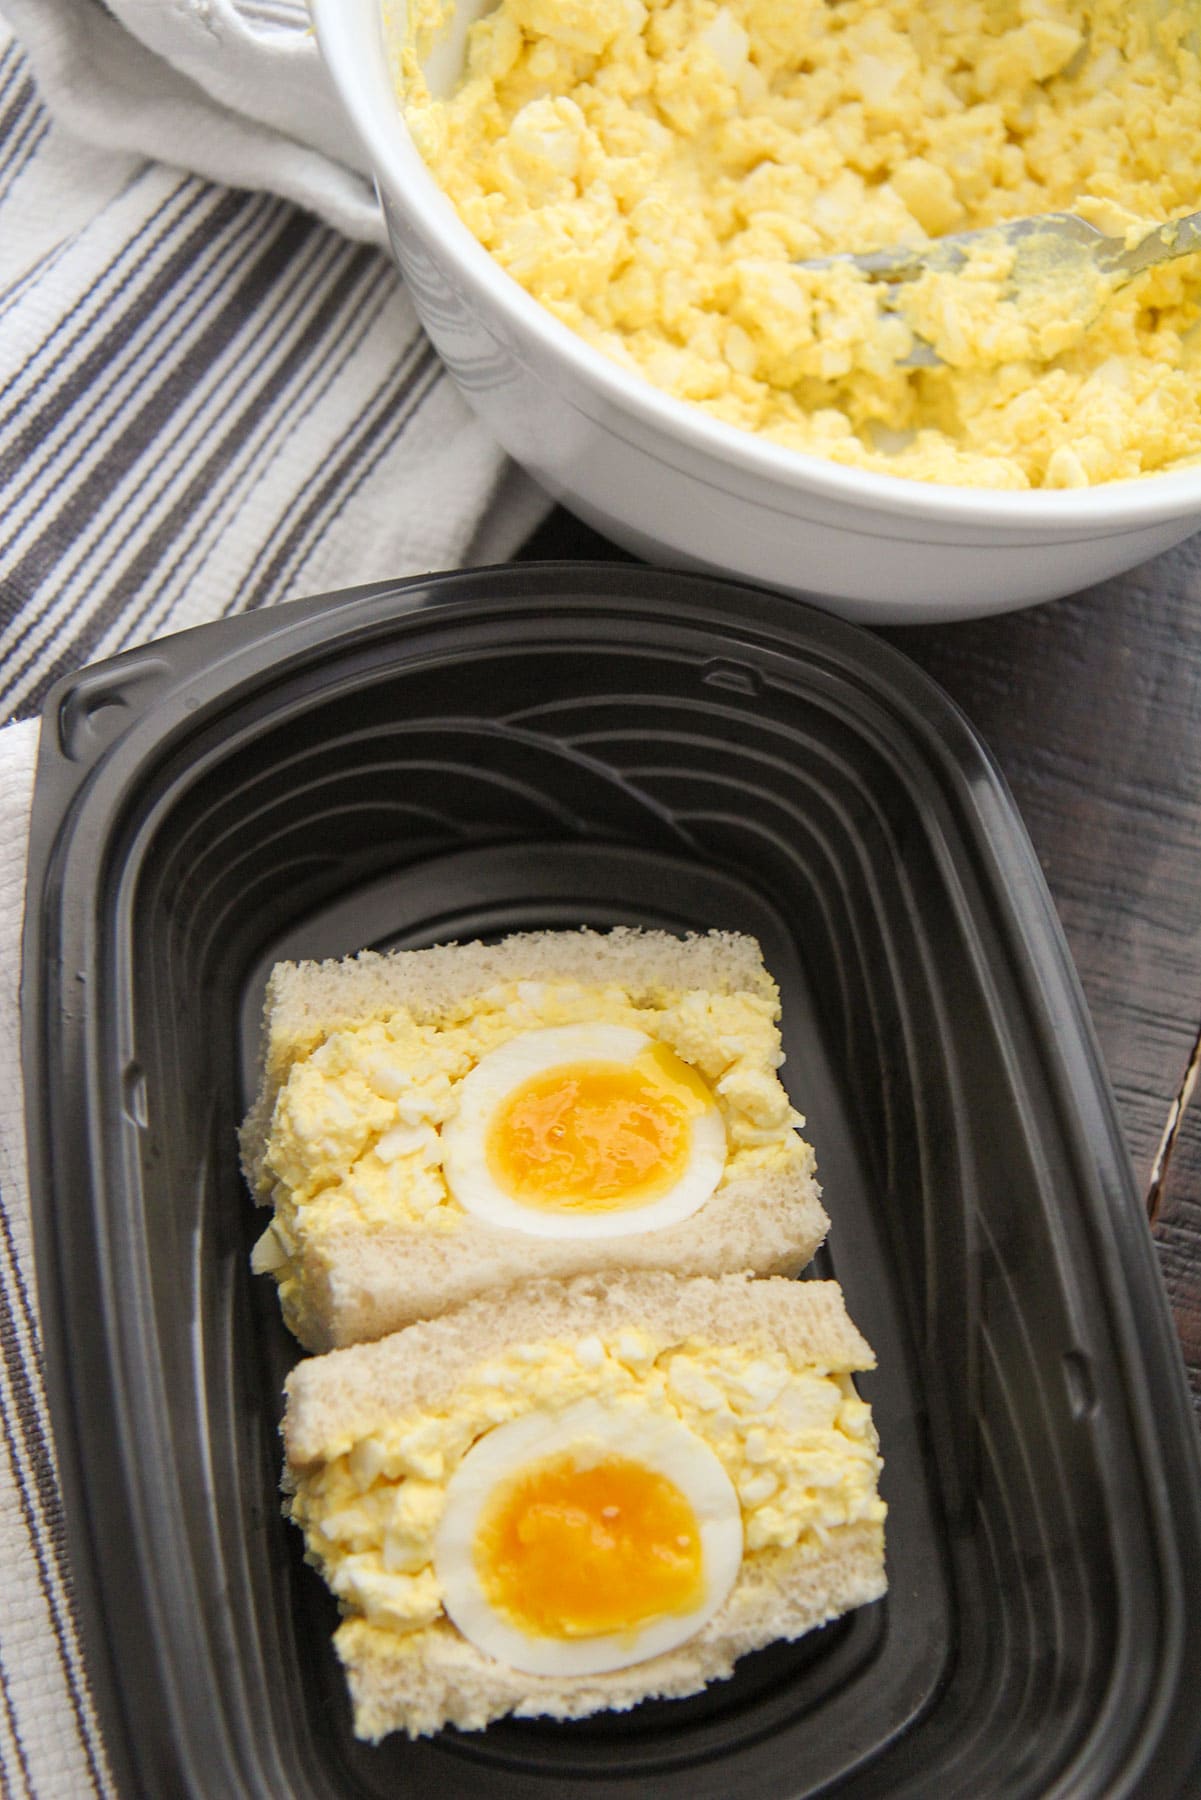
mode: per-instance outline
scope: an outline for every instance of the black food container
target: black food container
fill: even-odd
[[[948,700],[895,651],[832,618],[733,584],[609,565],[540,565],[446,575],[291,604],[167,639],[65,679],[46,704],[33,824],[24,986],[25,1066],[38,1269],[49,1386],[89,1665],[122,1794],[150,1800],[711,1797],[1184,1796],[1201,1792],[1201,1472],[1179,1354],[1082,999],[1031,848],[990,759]],[[329,1640],[336,1611],[278,1509],[280,1385],[297,1350],[279,1323],[273,1285],[247,1268],[260,1220],[239,1179],[234,1131],[248,1101],[262,988],[272,961],[579,924],[753,931],[782,989],[787,1082],[816,1147],[833,1231],[816,1271],[837,1277],[880,1362],[861,1388],[874,1407],[887,1466],[889,1596],[792,1645],[764,1650],[702,1696],[568,1725],[506,1721],[482,1733],[359,1745]]]

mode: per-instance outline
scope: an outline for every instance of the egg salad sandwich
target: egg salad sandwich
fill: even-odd
[[[570,1718],[696,1692],[731,1673],[736,1659],[773,1641],[793,1639],[886,1591],[880,1461],[871,1413],[852,1379],[875,1362],[833,1282],[728,1275],[682,1279],[656,1272],[530,1282],[370,1343],[303,1359],[288,1377],[284,1422],[286,1507],[343,1613],[333,1641],[347,1675],[357,1735],[373,1742],[396,1730],[425,1736],[448,1724],[475,1730],[504,1715]]]
[[[285,1320],[304,1346],[317,1351],[379,1337],[515,1280],[618,1268],[672,1269],[683,1274],[792,1274],[808,1263],[828,1229],[803,1124],[780,1081],[779,992],[752,937],[719,931],[680,939],[662,931],[517,933],[496,944],[473,943],[318,963],[280,963],[270,977],[264,1010],[260,1090],[241,1131],[242,1164],[251,1191],[274,1211],[253,1255],[253,1267],[276,1278]]]

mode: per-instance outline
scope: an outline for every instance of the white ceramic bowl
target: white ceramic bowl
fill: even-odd
[[[613,540],[652,561],[714,570],[808,598],[845,617],[878,624],[949,620],[1005,611],[1072,592],[1136,565],[1201,528],[1201,467],[1085,490],[1016,493],[926,484],[845,468],[759,440],[658,391],[587,345],[519,288],[463,225],[413,145],[396,102],[381,26],[380,0],[311,0],[321,53],[374,173],[393,249],[419,316],[456,383],[505,448],[554,496]]]

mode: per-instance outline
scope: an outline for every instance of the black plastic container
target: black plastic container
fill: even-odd
[[[531,566],[449,575],[304,602],[183,634],[66,679],[46,704],[35,804],[23,998],[32,1185],[48,1375],[89,1664],[123,1794],[152,1800],[350,1797],[765,1796],[1183,1796],[1201,1793],[1201,1462],[1175,1337],[1079,990],[1036,862],[998,774],[963,719],[928,679],[876,639],[802,606],[730,584],[608,565]],[[889,1597],[799,1642],[760,1653],[703,1696],[570,1725],[504,1722],[483,1733],[358,1745],[329,1639],[335,1609],[278,1510],[280,1384],[297,1351],[279,1323],[273,1285],[248,1273],[248,1251],[261,1222],[239,1180],[233,1132],[246,1104],[262,988],[272,960],[584,923],[753,930],[783,990],[787,1085],[808,1118],[834,1228],[818,1272],[836,1274],[881,1363],[866,1380],[887,1462]]]

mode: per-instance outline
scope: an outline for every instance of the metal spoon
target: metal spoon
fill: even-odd
[[[1072,213],[1055,213],[947,236],[926,245],[855,254],[846,253],[800,262],[800,268],[851,266],[882,287],[882,311],[899,312],[903,286],[929,271],[956,273],[976,250],[1004,246],[1014,250],[1007,291],[1011,294],[1036,281],[1044,292],[1052,283],[1079,287],[1083,280],[1105,283],[1105,300],[1146,269],[1201,250],[1201,212],[1157,226],[1131,246],[1124,237],[1109,236]],[[933,347],[919,340],[902,365],[936,366],[942,362]]]

